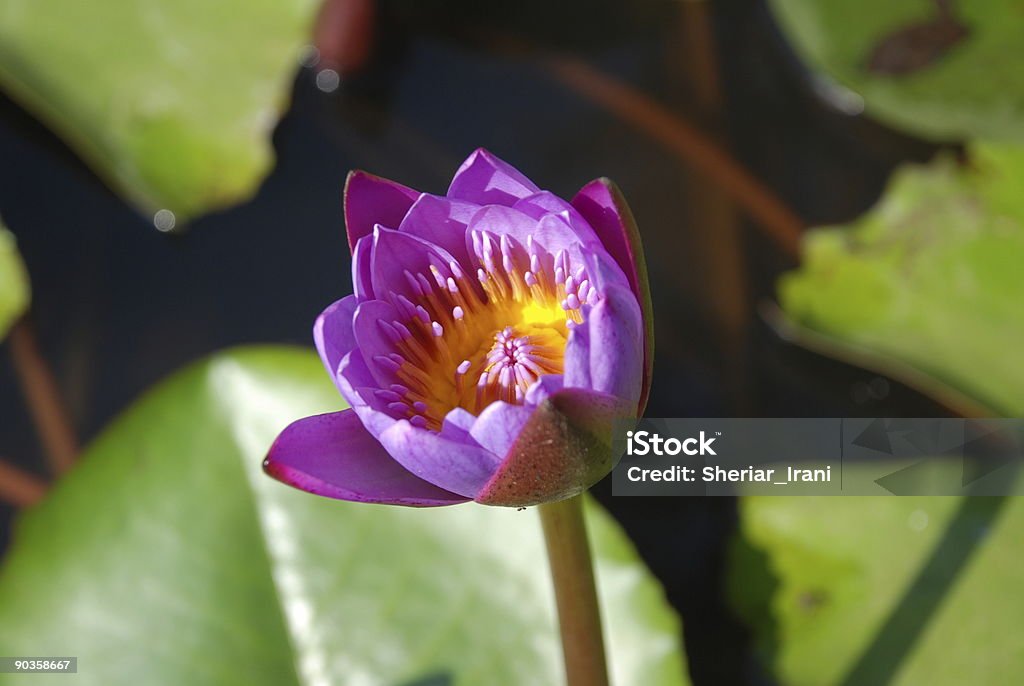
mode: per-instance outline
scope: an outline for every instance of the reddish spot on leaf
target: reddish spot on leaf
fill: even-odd
[[[934,64],[970,34],[969,28],[954,16],[948,1],[938,0],[936,4],[938,12],[934,18],[905,26],[885,36],[877,42],[867,60],[866,67],[870,73],[897,77],[912,75]]]

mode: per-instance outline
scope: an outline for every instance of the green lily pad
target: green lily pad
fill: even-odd
[[[741,540],[735,547],[730,585],[734,604],[754,628],[759,647],[778,681],[789,686],[817,686],[821,684],[1009,684],[1024,681],[1024,644],[1020,640],[1020,619],[1024,614],[1024,597],[1018,592],[1019,570],[1024,560],[1024,502],[1016,498],[889,497],[754,497],[741,501]]]
[[[266,347],[228,352],[191,367],[156,387],[99,437],[76,468],[43,503],[20,519],[10,553],[0,569],[0,644],[9,655],[78,655],[77,684],[269,684],[547,684],[561,681],[561,656],[539,522],[535,511],[466,505],[426,510],[337,502],[299,492],[263,476],[259,462],[277,432],[298,416],[339,409],[340,399],[314,355],[294,349]],[[617,684],[686,684],[679,622],[623,533],[605,512],[592,503],[588,510],[613,671]],[[19,677],[0,674],[0,684],[20,683]]]
[[[908,0],[900,2],[869,0],[853,3],[840,0],[771,0],[771,6],[783,29],[802,58],[863,97],[867,113],[894,126],[936,140],[979,138],[1024,142],[1024,52],[1019,48],[1024,29],[1024,14],[1013,0]]]
[[[148,215],[165,209],[181,220],[243,200],[252,194],[273,163],[270,134],[282,110],[318,4],[315,0],[264,0],[209,3],[201,0],[108,0],[88,3],[75,0],[7,0],[0,9],[0,87],[54,129],[101,177]],[[161,229],[171,227],[170,214],[160,217]]]
[[[749,498],[741,504],[741,539],[735,551],[732,579],[733,601],[755,629],[759,644],[780,682],[788,684],[905,684],[1016,683],[1024,679],[1024,650],[1018,638],[1024,604],[1016,590],[1017,570],[1024,559],[1024,506],[1018,498]],[[878,206],[850,225],[814,231],[805,238],[803,267],[781,279],[779,290],[784,313],[797,325],[797,340],[839,357],[877,369],[908,382],[974,414],[1017,416],[1024,410],[1024,371],[1017,362],[1024,333],[1024,282],[1018,276],[1024,253],[1024,204],[1018,191],[1024,176],[1024,151],[1016,147],[976,144],[967,167],[948,157],[897,171]]]
[[[896,172],[878,206],[849,225],[813,231],[805,239],[802,267],[779,280],[780,303],[788,318],[804,329],[829,340],[823,351],[884,371],[943,398],[943,386],[972,400],[978,413],[1020,416],[1024,411],[1024,365],[1020,364],[1021,343],[1024,339],[1024,283],[1020,273],[1024,258],[1024,197],[1019,190],[1024,181],[1024,148],[978,144],[972,148],[972,164],[960,167],[952,158],[941,158],[926,166],[908,166]],[[934,384],[917,382],[920,378],[936,380]]]
[[[15,239],[0,220],[0,341],[5,337],[13,323],[27,310],[30,299],[30,289],[28,275],[17,248]]]

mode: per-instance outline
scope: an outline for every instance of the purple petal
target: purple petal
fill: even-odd
[[[646,404],[649,393],[653,363],[653,326],[652,307],[645,260],[639,233],[631,211],[618,188],[610,180],[601,178],[590,182],[573,198],[572,204],[594,229],[605,247],[624,271],[641,307],[645,327],[644,378],[640,401],[640,413]]]
[[[353,330],[353,318],[356,307],[356,296],[348,296],[327,307],[316,320],[313,331],[314,342],[327,371],[333,380],[337,383],[337,371],[342,358],[356,346],[356,342]]]
[[[482,148],[473,152],[460,167],[453,179],[447,193],[449,198],[467,201],[481,205],[492,204],[510,206],[518,200],[538,192],[539,188],[520,172]]]
[[[368,433],[352,409],[339,412],[309,417],[293,422],[275,440],[264,463],[264,468],[269,475],[289,485],[314,494],[351,501],[425,507],[457,504],[468,499],[437,487],[416,477],[392,459],[380,444]]]
[[[525,404],[529,406],[537,406],[565,387],[564,376],[560,374],[549,374],[540,377],[537,381],[533,383],[527,391],[525,398]]]
[[[364,360],[359,349],[352,351],[342,359],[338,369],[337,382],[342,395],[359,417],[366,429],[377,438],[397,421],[388,411],[386,402],[376,392],[379,388]]]
[[[643,324],[638,303],[634,295],[626,288],[612,287],[605,292],[602,299],[590,312],[587,318],[590,342],[590,373],[591,387],[595,390],[637,403],[640,396],[643,378],[644,342]]]
[[[454,255],[432,243],[411,234],[391,230],[377,226],[373,235],[374,240],[371,261],[371,278],[374,291],[380,298],[390,293],[403,295],[413,302],[420,302],[423,298],[409,282],[405,273],[425,276],[432,285],[433,281],[430,270],[431,265],[444,267],[454,260]]]
[[[626,275],[635,294],[639,298],[641,294],[639,269],[637,259],[642,257],[638,235],[635,242],[631,234],[632,217],[624,218],[615,196],[617,190],[608,179],[596,179],[582,188],[573,199],[571,203],[591,226],[606,249]]]
[[[545,249],[552,255],[563,249],[576,251],[582,243],[576,233],[563,218],[553,214],[545,214],[538,220],[519,210],[508,207],[492,205],[480,209],[469,222],[469,231],[487,231],[499,236],[506,235],[516,239],[522,246],[526,246],[529,238]],[[467,243],[471,245],[471,237],[467,234]]]
[[[469,432],[478,418],[460,406],[449,411],[445,417],[442,424],[441,435],[459,442],[473,442]]]
[[[633,291],[626,276],[612,257],[599,245],[587,247],[583,246],[579,247],[580,258],[587,267],[588,275],[596,289],[600,291],[612,286],[621,287]]]
[[[518,200],[512,207],[522,211],[538,219],[543,215],[550,213],[557,214],[568,212],[582,219],[582,218],[571,204],[553,193],[543,190]]]
[[[353,290],[359,300],[376,299],[372,285],[371,260],[373,241],[373,236],[369,235],[362,238],[357,242],[352,254],[352,268]]]
[[[500,463],[500,459],[489,451],[473,443],[456,441],[427,429],[414,427],[406,420],[400,420],[380,435],[381,443],[392,457],[407,469],[421,478],[449,491],[468,497],[474,497],[492,476]]]
[[[538,220],[549,214],[554,214],[571,227],[580,242],[587,244],[600,244],[601,242],[594,230],[579,212],[568,202],[548,191],[542,191],[517,201],[512,208],[521,211]]]
[[[589,315],[588,323],[584,325],[575,327],[570,333],[565,349],[563,363],[563,386],[569,388],[592,388],[590,369],[591,365],[590,358],[591,353]]]
[[[496,401],[487,406],[479,416],[471,428],[470,435],[483,447],[502,458],[507,454],[535,409],[521,405],[514,405],[501,401]]]
[[[343,385],[350,388],[367,387],[375,387],[376,382],[364,361],[360,350],[354,349],[342,358],[338,368],[338,377],[343,380]],[[366,403],[370,401],[358,400],[354,401],[347,396],[344,396],[350,405],[360,402]]]
[[[398,227],[406,213],[420,194],[416,191],[400,184],[359,170],[350,173],[347,178],[344,191],[344,214],[350,250],[354,251],[357,241],[370,234],[376,224],[392,228]]]
[[[398,320],[398,314],[395,308],[388,303],[380,300],[369,300],[359,304],[355,311],[353,322],[354,334],[360,352],[378,387],[385,388],[390,385],[400,382],[393,372],[377,362],[376,358],[387,356],[395,351],[395,342],[388,339],[381,325],[383,323],[390,323]]]
[[[465,239],[468,222],[480,208],[476,204],[423,193],[413,205],[398,228],[402,232],[411,234],[436,245],[451,253],[463,268],[470,265]]]

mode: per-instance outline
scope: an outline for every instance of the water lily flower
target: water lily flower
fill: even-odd
[[[617,188],[605,178],[590,182],[569,202],[541,189],[513,167],[480,148],[461,165],[444,197],[417,191],[359,170],[349,175],[344,192],[344,213],[352,259],[353,294],[330,305],[314,323],[314,341],[324,364],[351,409],[301,419],[287,427],[275,441],[264,464],[266,472],[285,483],[316,494],[346,500],[416,506],[447,505],[471,500],[490,505],[525,506],[572,497],[592,485],[615,465],[610,443],[613,420],[641,415],[648,395],[652,358],[650,303],[641,248],[632,216]]]

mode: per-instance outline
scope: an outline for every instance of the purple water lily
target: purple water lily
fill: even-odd
[[[456,172],[446,196],[430,195],[360,171],[348,175],[343,207],[352,257],[354,293],[329,306],[314,323],[314,339],[323,362],[351,409],[300,419],[285,429],[274,443],[263,466],[270,475],[293,486],[320,495],[347,500],[417,506],[447,505],[471,500],[494,505],[525,506],[574,496],[604,476],[614,464],[610,443],[612,420],[642,414],[648,391],[652,358],[650,303],[641,249],[631,215],[616,187],[604,178],[589,183],[569,203],[539,188],[517,170],[482,149],[473,153]]]

